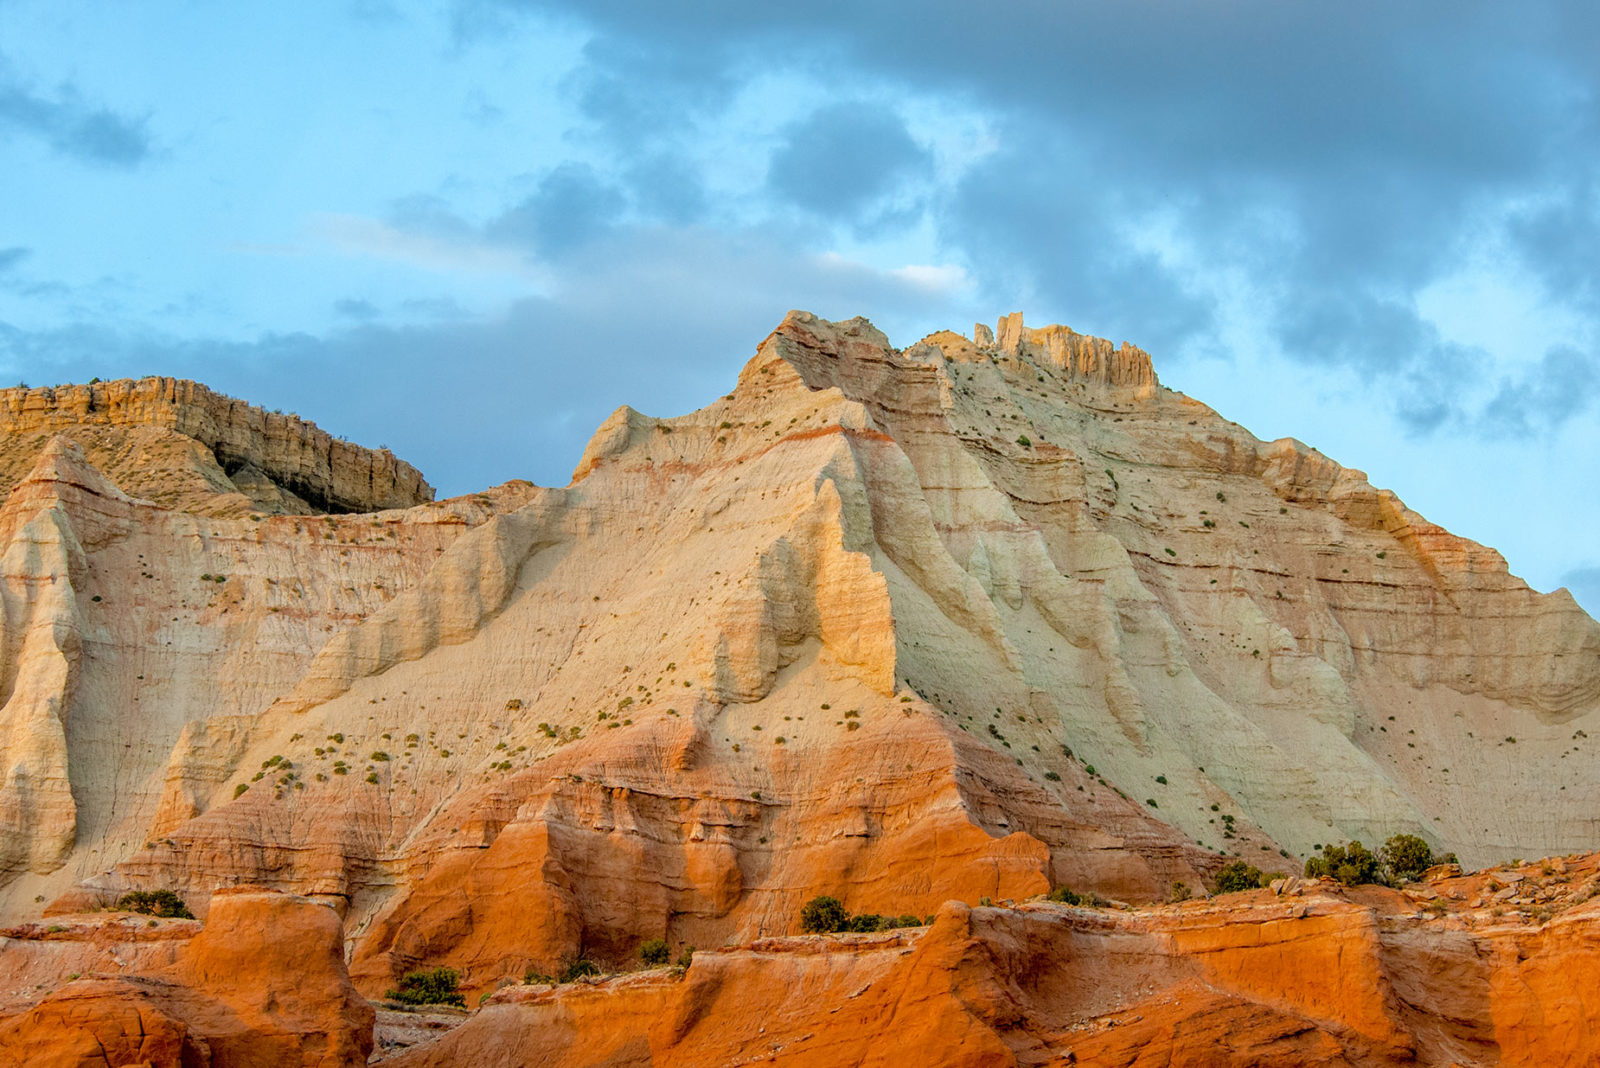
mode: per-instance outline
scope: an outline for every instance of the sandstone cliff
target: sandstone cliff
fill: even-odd
[[[0,952],[13,977],[26,967],[61,984],[39,1000],[0,1006],[0,1062],[46,1068],[141,1065],[163,1068],[350,1068],[365,1065],[373,1044],[373,1008],[352,988],[345,969],[340,925],[332,911],[299,898],[236,887],[216,897],[205,929],[183,921],[160,923],[133,916],[116,923],[55,925],[55,931],[14,931]],[[69,979],[46,970],[64,959],[79,967]]]
[[[29,471],[40,448],[58,434],[66,435],[84,449],[91,462],[128,494],[178,509],[213,515],[360,512],[407,507],[433,500],[434,492],[417,471],[385,450],[370,450],[336,438],[296,416],[267,411],[217,393],[198,383],[159,376],[82,385],[0,390],[0,493],[9,493]]]
[[[1197,402],[1161,387],[1144,352],[1010,317],[975,340],[944,332],[899,350],[863,319],[834,324],[794,312],[763,342],[727,397],[673,420],[621,408],[600,427],[564,489],[511,484],[484,494],[364,515],[225,519],[165,507],[105,476],[85,447],[46,442],[0,512],[6,661],[0,827],[0,906],[12,917],[93,907],[132,887],[178,889],[202,915],[215,889],[248,882],[313,897],[342,914],[356,984],[374,994],[420,963],[460,967],[473,991],[584,955],[618,964],[649,937],[705,947],[787,933],[806,897],[831,892],[856,910],[926,914],[953,900],[1025,898],[1064,883],[1128,901],[1164,900],[1176,881],[1198,888],[1228,852],[1289,872],[1319,843],[1413,831],[1473,862],[1589,848],[1600,781],[1585,747],[1600,714],[1600,628],[1564,593],[1538,595],[1508,573],[1499,555],[1433,527],[1389,493],[1293,440],[1263,443]]]
[[[729,1064],[1001,1066],[1005,1065],[1360,1066],[1588,1065],[1600,1041],[1595,986],[1600,928],[1600,853],[1462,875],[1456,866],[1438,867],[1402,890],[1287,878],[1265,889],[1142,909],[1003,901],[991,906],[948,902],[924,925],[871,934],[773,937],[695,954],[686,967],[640,969],[558,985],[537,977],[501,984],[472,1015],[379,1013],[380,1057],[400,1068]],[[111,913],[0,930],[0,964],[12,987],[0,991],[0,1055],[32,1065],[150,1064],[153,1068],[360,1064],[374,1045],[374,1012],[355,995],[345,975],[334,913],[298,898],[241,887],[218,895],[205,925]]]
[[[1594,1001],[1600,911],[1594,902],[1595,856],[1555,873],[1501,872],[1399,892],[1309,883],[1131,912],[1044,904],[974,908],[952,901],[927,928],[866,935],[788,937],[696,955],[686,972],[660,969],[564,986],[506,986],[464,1027],[394,1059],[395,1068],[632,1065],[706,1066],[757,1063],[803,1066],[924,1064],[941,1066],[1072,1065],[1269,1066],[1375,1068],[1404,1065],[1587,1065],[1595,1062],[1600,1016]],[[1529,883],[1516,896],[1523,909],[1471,907],[1460,884],[1492,882],[1495,876]],[[1535,919],[1526,902],[1542,898],[1562,912]]]

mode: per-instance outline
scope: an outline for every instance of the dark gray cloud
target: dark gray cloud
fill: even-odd
[[[1426,341],[1426,356],[1411,363],[1401,381],[1394,409],[1403,426],[1413,434],[1424,435],[1446,428],[1491,440],[1533,437],[1555,431],[1594,407],[1600,388],[1600,359],[1570,346],[1553,346],[1536,362],[1494,375],[1492,359],[1483,350],[1441,341],[1435,336]]]
[[[630,199],[642,216],[673,224],[689,223],[702,218],[708,207],[707,194],[699,173],[677,154],[664,151],[655,154],[636,157],[626,165],[622,177]]]
[[[1535,206],[1515,213],[1507,230],[1512,247],[1553,298],[1585,310],[1590,315],[1600,317],[1600,197],[1597,193],[1600,174],[1592,174],[1570,187],[1561,189]]]
[[[1211,326],[1211,305],[1181,270],[1168,267],[1149,251],[1136,248],[1121,229],[1129,211],[1143,208],[1142,195],[1102,179],[1092,158],[1068,148],[1031,145],[1017,140],[977,163],[960,181],[941,218],[944,235],[976,266],[975,275],[985,280],[988,304],[1009,307],[1025,294],[1046,302],[1078,330],[1130,340],[1158,351],[1168,351]]]
[[[1364,375],[1383,374],[1405,369],[1408,365],[1425,380],[1449,373],[1468,354],[1443,345],[1436,327],[1424,320],[1411,302],[1364,293],[1318,288],[1290,302],[1279,312],[1278,327],[1286,348],[1301,360],[1312,363],[1351,367]]]
[[[593,30],[579,84],[590,116],[625,149],[630,135],[654,142],[717,116],[742,83],[771,70],[799,71],[851,90],[977,109],[991,118],[1002,146],[928,207],[948,251],[996,289],[1099,318],[1115,332],[1178,356],[1216,344],[1210,280],[1225,275],[1246,292],[1262,333],[1293,358],[1402,381],[1473,354],[1444,346],[1416,309],[1418,295],[1491,246],[1528,271],[1550,301],[1600,327],[1600,221],[1591,191],[1600,167],[1600,61],[1577,41],[1600,43],[1600,17],[1579,0],[1535,0],[1514,8],[1484,0],[1309,5],[1257,0],[1212,6],[1169,0],[1127,5],[1075,0],[1050,4],[823,0],[804,5],[626,0],[472,0],[467,11],[555,15]],[[774,189],[820,213],[844,214],[876,191],[869,181],[909,164],[905,129],[850,122],[825,110],[791,130],[774,160]],[[1177,266],[1153,252],[1131,224],[1153,218],[1192,258]],[[882,170],[846,171],[845,159],[864,141],[886,152]],[[1405,409],[1413,428],[1446,423],[1435,404]],[[1520,404],[1515,386],[1496,410],[1510,427]],[[830,171],[820,152],[841,157]]]
[[[588,164],[569,162],[558,166],[541,180],[535,192],[491,223],[487,229],[492,238],[528,246],[543,256],[556,256],[601,237],[615,222],[626,206],[626,199],[618,186],[603,180]]]
[[[1494,395],[1484,407],[1480,421],[1483,429],[1497,436],[1525,436],[1559,427],[1592,407],[1600,381],[1600,359],[1568,346],[1559,346],[1548,350],[1539,363],[1502,382]]]
[[[1394,410],[1403,427],[1414,436],[1426,436],[1442,429],[1473,430],[1485,420],[1483,414],[1469,411],[1464,400],[1478,391],[1475,387],[1488,376],[1493,361],[1483,349],[1444,341],[1430,325],[1422,324],[1424,328],[1415,341],[1415,350],[1398,349],[1402,356],[1411,350],[1422,354],[1412,359],[1396,386]],[[1399,331],[1402,346],[1412,336],[1411,328],[1399,315],[1394,328]],[[1383,359],[1380,351],[1368,366]]]
[[[783,141],[770,158],[767,182],[770,189],[791,203],[822,216],[855,223],[861,223],[911,176],[931,165],[929,153],[912,139],[902,118],[890,107],[862,101],[844,101],[826,105],[783,130]]]
[[[0,131],[8,130],[40,138],[61,154],[95,165],[128,168],[144,162],[153,152],[146,118],[133,118],[110,109],[86,102],[71,84],[63,85],[51,96],[38,95],[16,80],[0,58]]]

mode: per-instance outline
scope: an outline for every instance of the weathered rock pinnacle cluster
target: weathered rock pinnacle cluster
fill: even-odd
[[[515,482],[440,503],[412,467],[185,383],[165,379],[0,392],[0,643],[0,912],[21,926],[0,951],[36,989],[0,1000],[0,1045],[31,1033],[128,1034],[124,987],[102,978],[79,1010],[69,971],[150,976],[169,1047],[216,1050],[213,1010],[191,1000],[183,950],[258,907],[338,926],[348,948],[316,1009],[259,1024],[273,1034],[304,1034],[302,1064],[361,1063],[367,1046],[325,1037],[361,1024],[338,983],[378,997],[413,967],[454,967],[472,997],[507,986],[464,1028],[406,1054],[404,1064],[729,1063],[770,1055],[800,1063],[874,1063],[867,1027],[897,1028],[934,1063],[1125,1063],[1154,1042],[1177,1063],[1474,1063],[1507,1046],[1506,1011],[1585,1022],[1531,971],[1585,967],[1590,911],[1569,894],[1560,932],[1492,934],[1415,918],[1423,900],[1311,890],[1132,910],[1007,907],[1061,886],[1140,906],[1199,891],[1226,859],[1295,874],[1320,844],[1413,833],[1471,865],[1593,850],[1600,785],[1588,737],[1600,723],[1600,627],[1564,592],[1536,594],[1491,550],[1447,534],[1353,472],[1293,439],[1267,443],[1158,381],[1146,352],[1020,318],[895,348],[864,319],[833,323],[795,311],[759,347],[727,397],[671,420],[620,408],[598,429],[564,489]],[[83,946],[118,942],[92,913],[132,889],[177,891],[208,925],[165,920],[153,945],[90,958]],[[655,937],[672,949],[731,947],[676,973],[553,989],[521,982],[583,959],[621,969]],[[858,941],[791,938],[802,902],[825,893],[855,911],[938,920]],[[1473,1011],[1443,1002],[1433,973],[1471,958]],[[1360,974],[1331,981],[1328,962],[1359,960]],[[773,998],[769,1009],[733,1011],[738,997]]]

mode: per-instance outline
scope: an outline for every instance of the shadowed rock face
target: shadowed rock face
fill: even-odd
[[[375,995],[418,964],[457,967],[470,993],[583,956],[620,965],[648,938],[706,947],[787,934],[807,897],[832,893],[854,911],[928,915],[948,901],[1024,899],[1062,884],[1137,903],[1203,884],[1229,851],[1269,870],[1297,871],[1315,843],[1417,832],[1468,862],[1586,849],[1600,781],[1585,748],[1600,719],[1600,628],[1563,592],[1543,597],[1509,574],[1498,554],[1433,527],[1389,493],[1294,440],[1262,443],[1196,401],[1162,388],[1142,351],[1008,318],[976,342],[945,332],[899,350],[863,319],[833,324],[796,311],[762,343],[727,397],[674,420],[620,408],[596,432],[566,488],[509,484],[465,498],[342,516],[201,515],[135,497],[66,434],[41,445],[1,511],[0,909],[13,918],[96,907],[130,888],[174,888],[203,916],[218,887],[254,883],[327,902],[343,917],[354,983]]]
[[[217,393],[196,382],[159,377],[37,389],[22,387],[0,390],[0,491],[9,492],[30,470],[40,449],[56,434],[65,434],[85,451],[90,461],[127,493],[176,509],[221,516],[366,512],[417,505],[433,500],[434,491],[416,470],[385,450],[370,450],[336,438],[296,416],[267,411]]]

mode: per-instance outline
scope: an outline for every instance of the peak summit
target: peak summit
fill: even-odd
[[[975,324],[973,334],[975,343],[1015,357],[1031,358],[1071,377],[1116,386],[1152,388],[1158,385],[1149,353],[1125,341],[1118,346],[1107,339],[1079,333],[1064,325],[1052,324],[1037,329],[1024,326],[1023,313],[1019,311],[1001,317],[993,333],[985,324]]]

